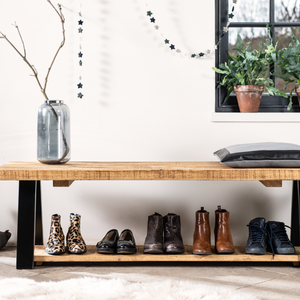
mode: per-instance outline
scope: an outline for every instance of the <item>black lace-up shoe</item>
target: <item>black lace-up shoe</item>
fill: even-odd
[[[252,220],[251,220],[249,224],[247,225],[249,228],[249,235],[245,251],[246,254],[257,254],[261,255],[266,254],[267,236],[266,226],[265,222],[265,218],[256,218]]]
[[[274,253],[279,254],[293,254],[295,253],[295,249],[293,245],[290,241],[287,235],[285,227],[291,228],[283,223],[284,222],[269,221],[266,226],[267,230],[269,236],[268,245],[271,249],[274,256]]]

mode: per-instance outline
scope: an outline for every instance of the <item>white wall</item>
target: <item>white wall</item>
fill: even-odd
[[[139,0],[82,0],[83,27],[82,42],[84,99],[77,98],[79,37],[77,24],[80,1],[62,0],[66,23],[66,43],[58,57],[51,72],[47,91],[50,99],[63,99],[71,111],[71,134],[72,161],[215,161],[214,151],[231,144],[270,141],[299,143],[296,123],[218,123],[210,121],[214,103],[214,55],[200,59],[191,59],[168,49],[146,15],[147,10],[153,11],[162,33],[184,52],[190,53],[204,51],[214,45],[214,1],[194,0],[148,0],[148,8]],[[229,211],[233,237],[236,245],[244,245],[248,235],[246,226],[252,218],[258,217],[290,223],[291,183],[285,181],[282,188],[266,188],[259,182],[116,182],[75,182],[68,188],[52,188],[52,182],[42,182],[43,217],[44,221],[44,241],[48,237],[51,215],[57,213],[62,216],[63,230],[67,232],[70,212],[82,214],[82,234],[88,244],[96,244],[109,229],[116,228],[121,231],[126,228],[132,229],[138,243],[143,244],[146,233],[147,216],[155,212],[166,214],[172,212],[181,215],[183,243],[192,244],[195,211],[203,205],[210,213],[212,229],[214,222],[214,211],[219,204]],[[36,119],[38,107],[43,103],[44,99],[28,67],[4,39],[0,39],[0,165],[10,161],[27,160],[36,160]],[[22,46],[15,29],[11,24],[16,21],[23,35],[29,60],[38,70],[42,81],[61,39],[61,29],[58,17],[46,0],[1,0],[0,28],[22,51]],[[10,228],[12,233],[11,244],[16,244],[18,183],[14,182],[0,182],[0,232]]]

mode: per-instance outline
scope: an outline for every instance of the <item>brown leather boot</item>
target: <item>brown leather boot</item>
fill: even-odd
[[[210,225],[209,222],[209,214],[205,209],[204,211],[204,207],[200,207],[202,208],[196,212],[196,216],[195,229],[193,239],[193,254],[212,254],[211,245]]]
[[[168,213],[167,215],[163,217],[164,233],[164,244],[165,252],[168,253],[183,253],[184,251],[184,247],[182,238],[181,233],[181,229],[180,216],[172,213]]]
[[[230,230],[229,216],[229,212],[224,209],[221,209],[221,206],[218,206],[218,208],[215,212],[215,243],[216,253],[225,253],[229,254],[234,253],[235,249],[233,243],[232,236]]]
[[[155,213],[155,214],[148,216],[148,221],[147,234],[144,245],[144,253],[153,254],[163,254],[163,217],[159,213]]]

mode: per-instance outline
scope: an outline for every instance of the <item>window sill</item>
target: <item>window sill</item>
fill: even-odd
[[[277,122],[286,123],[300,123],[300,113],[219,113],[213,112],[211,117],[211,121],[214,122],[256,122],[261,123],[259,122],[268,123]]]

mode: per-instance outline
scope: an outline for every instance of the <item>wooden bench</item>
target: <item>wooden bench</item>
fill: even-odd
[[[300,191],[299,187],[300,177],[300,169],[296,168],[235,169],[224,166],[217,162],[74,162],[61,165],[48,165],[37,162],[11,162],[0,167],[0,180],[10,180],[19,181],[18,231],[17,236],[17,269],[30,269],[34,267],[34,263],[39,264],[46,262],[75,262],[127,261],[132,262],[143,261],[193,261],[197,262],[212,261],[233,261],[238,262],[245,261],[252,262],[256,261],[265,262],[291,262],[295,265],[299,265],[300,257],[300,234],[299,230],[300,200]],[[191,246],[185,246],[185,254],[175,255],[150,255],[143,254],[143,247],[138,245],[138,253],[134,255],[101,255],[97,253],[95,246],[88,246],[88,252],[82,255],[72,255],[66,254],[54,256],[46,254],[43,244],[41,197],[41,188],[40,181],[44,180],[53,181],[53,187],[67,187],[77,180],[190,180],[213,181],[259,181],[267,187],[281,187],[283,180],[293,180],[292,213],[291,225],[294,232],[292,241],[296,249],[295,255],[275,255],[274,261],[271,253],[259,256],[246,255],[243,247],[236,246],[235,254],[225,255],[192,255]]]

